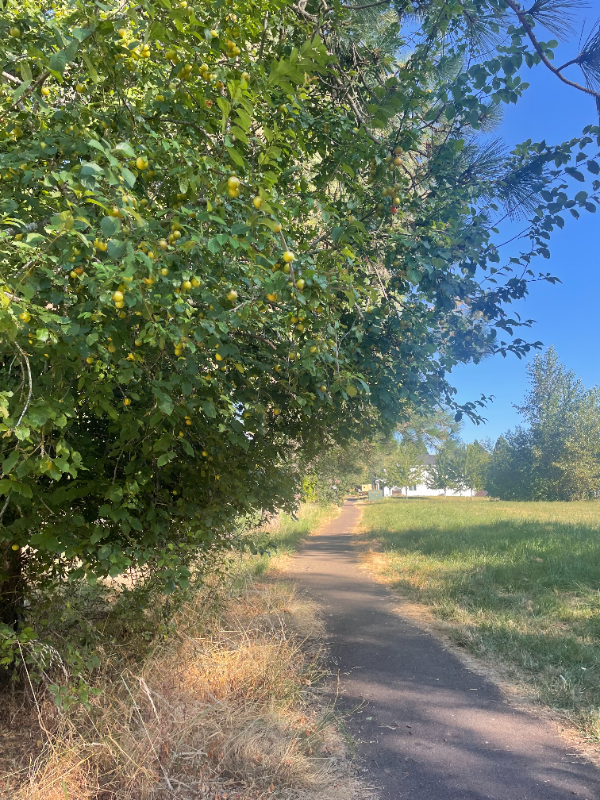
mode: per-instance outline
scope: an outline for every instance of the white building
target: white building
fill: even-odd
[[[479,493],[470,488],[460,491],[449,489],[445,490],[433,489],[428,486],[428,471],[427,467],[435,464],[436,455],[426,455],[423,460],[424,468],[420,483],[406,487],[384,487],[384,496],[389,496],[400,493],[404,496],[409,497],[436,497],[440,496],[455,497],[472,497],[479,494],[486,494],[482,492]]]

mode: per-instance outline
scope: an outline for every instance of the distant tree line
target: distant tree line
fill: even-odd
[[[508,500],[576,500],[593,498],[600,493],[600,387],[586,389],[573,372],[565,368],[551,347],[545,354],[536,356],[528,371],[531,385],[522,405],[516,407],[528,425],[508,432],[499,438],[494,448],[487,473],[486,488],[491,495]]]
[[[527,424],[501,435],[494,446],[488,438],[466,444],[459,439],[460,427],[449,414],[417,415],[402,425],[390,437],[376,436],[371,440],[356,442],[327,451],[313,464],[305,483],[306,499],[341,500],[357,484],[380,480],[385,486],[403,488],[423,483],[442,493],[486,490],[489,495],[505,500],[576,500],[593,498],[600,494],[600,388],[586,389],[576,375],[562,365],[554,349],[550,348],[545,354],[536,356],[528,370],[530,386],[522,405],[516,407]],[[425,458],[432,450],[436,456],[434,464],[424,464]]]

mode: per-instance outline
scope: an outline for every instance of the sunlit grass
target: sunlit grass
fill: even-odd
[[[431,499],[395,499],[366,507],[362,526],[370,538],[381,540],[385,553],[378,566],[401,592],[431,607],[432,612],[452,625],[456,641],[480,655],[502,661],[533,685],[541,700],[568,713],[590,737],[600,741],[600,503],[520,503],[435,498]]]

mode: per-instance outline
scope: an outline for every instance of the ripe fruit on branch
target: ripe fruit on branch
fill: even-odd
[[[290,251],[285,251],[283,255],[283,260],[288,264],[294,261],[295,257],[294,253]]]
[[[227,295],[227,299],[232,302],[233,302],[238,299],[238,294],[236,290],[235,289],[231,289],[228,293]]]
[[[125,406],[129,406],[131,403],[131,399],[126,397],[125,399],[124,397],[123,403]]]
[[[148,168],[148,159],[144,157],[140,156],[136,158],[136,167],[141,171],[142,171]]]
[[[230,176],[227,181],[228,188],[231,190],[237,189],[240,185],[240,179],[236,176]]]
[[[260,209],[262,202],[262,198],[258,197],[260,196],[255,196],[252,201],[254,206],[257,210]]]
[[[115,303],[118,303],[123,301],[124,300],[124,296],[122,292],[118,290],[113,293],[112,298]]]
[[[305,283],[304,279],[300,278],[300,279],[296,281],[296,286],[298,290],[302,291],[304,288],[305,287]]]

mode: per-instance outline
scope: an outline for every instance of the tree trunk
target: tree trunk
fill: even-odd
[[[3,623],[14,629],[22,617],[25,585],[22,568],[22,555],[20,549],[15,551],[8,543],[1,543],[0,548],[0,623]]]
[[[0,544],[0,624],[4,624],[15,631],[23,617],[24,607],[25,582],[23,574],[22,555],[21,550],[13,550],[10,544],[5,542]],[[9,667],[0,667],[0,685],[10,678],[13,670]]]

